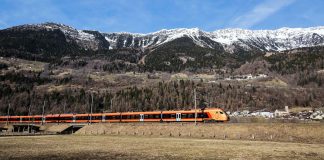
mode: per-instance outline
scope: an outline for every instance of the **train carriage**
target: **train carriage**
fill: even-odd
[[[46,115],[45,117],[45,121],[44,119],[45,123],[60,123],[61,118],[60,115],[61,114],[53,114],[51,115]]]
[[[118,112],[116,113],[107,113],[103,114],[105,115],[105,122],[121,122],[122,120],[122,113]]]
[[[31,116],[8,116],[8,122],[13,123],[75,123],[103,123],[107,122],[111,123],[118,122],[176,122],[195,122],[193,121],[202,122],[225,122],[229,120],[228,116],[222,109],[216,108],[210,108],[203,110],[189,110],[167,111],[161,111],[139,112],[127,112],[105,113],[83,114],[54,114],[43,116],[39,115]],[[0,116],[0,122],[7,122],[7,116]],[[198,116],[195,119],[195,114]]]
[[[76,114],[75,117],[75,121],[74,119],[75,123],[88,123],[90,120],[90,114]]]

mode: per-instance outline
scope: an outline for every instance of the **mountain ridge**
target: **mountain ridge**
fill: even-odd
[[[142,34],[120,33],[102,33],[98,31],[86,30],[78,30],[74,28],[63,24],[51,23],[23,25],[0,30],[0,55],[6,57],[15,57],[24,59],[41,61],[60,64],[64,62],[66,57],[74,59],[91,58],[95,58],[106,59],[109,64],[101,67],[111,71],[122,68],[127,68],[127,70],[135,70],[164,71],[177,72],[185,70],[196,72],[205,71],[214,71],[223,68],[226,70],[240,67],[244,63],[267,57],[267,52],[272,54],[287,53],[295,49],[322,47],[324,46],[324,27],[316,27],[303,29],[299,28],[292,29],[284,28],[277,30],[259,30],[255,31],[239,29],[228,29],[211,32],[206,32],[196,28],[189,29],[183,28],[179,29],[163,30],[144,35]],[[303,53],[313,53],[306,50]],[[281,59],[274,59],[277,61]]]
[[[208,37],[213,42],[222,44],[225,49],[230,52],[234,52],[229,48],[236,44],[247,49],[248,50],[252,48],[248,45],[253,45],[261,51],[281,51],[293,49],[297,48],[317,46],[320,45],[324,45],[324,26],[317,26],[319,27],[299,28],[288,28],[286,27],[274,30],[258,30],[236,29],[224,29],[208,32],[201,30],[197,28],[183,28],[171,29],[167,30],[165,29],[155,32],[145,34],[119,33],[104,33],[106,37],[110,43],[117,43],[113,40],[119,39],[118,35],[125,36],[128,38],[135,39],[141,37],[145,41],[149,37],[153,39],[159,36],[165,37],[170,36],[160,43],[156,44],[160,45],[178,38],[186,36],[191,37],[195,41],[197,45],[205,47],[212,47],[205,44],[199,37],[202,36]],[[145,45],[141,47],[150,47],[150,45]],[[121,37],[124,40],[128,40]],[[148,41],[146,44],[150,44]],[[155,43],[150,43],[154,45]]]
[[[106,33],[97,31],[92,31],[86,30],[78,30],[70,26],[62,24],[47,22],[48,23],[23,25],[12,27],[6,29],[19,29],[17,28],[29,29],[33,27],[40,27],[48,30],[55,29],[59,29],[70,39],[74,39],[82,48],[96,50],[102,48],[106,49],[127,48],[140,48],[144,49],[151,48],[155,48],[161,45],[179,38],[188,37],[193,40],[196,45],[207,48],[214,48],[216,43],[221,44],[226,51],[230,53],[234,53],[236,47],[240,47],[247,51],[257,49],[262,52],[275,51],[282,51],[304,47],[323,46],[324,44],[324,26],[311,27],[305,28],[289,28],[285,27],[274,30],[252,30],[236,28],[221,29],[209,32],[208,31],[204,31],[198,28],[186,28],[164,29],[158,31],[145,34],[140,33],[120,32],[110,32]],[[96,32],[96,35],[92,34]],[[103,45],[99,45],[100,42]]]

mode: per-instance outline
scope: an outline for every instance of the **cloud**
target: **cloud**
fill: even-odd
[[[230,27],[249,28],[257,24],[278,11],[283,8],[290,5],[296,1],[297,0],[266,0],[266,1],[262,3],[257,5],[250,11],[242,15],[237,17],[230,23]]]

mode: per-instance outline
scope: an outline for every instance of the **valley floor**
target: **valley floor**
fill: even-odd
[[[68,135],[64,136],[50,136],[28,137],[4,137],[0,138],[0,159],[324,159],[324,144],[313,144],[297,143],[275,142],[247,141],[229,140],[174,138],[158,138],[126,136],[87,136]]]

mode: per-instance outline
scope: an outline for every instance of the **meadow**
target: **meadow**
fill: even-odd
[[[208,139],[188,138],[160,137],[130,136],[111,136],[105,135],[97,136],[59,135],[61,136],[9,137],[0,137],[0,159],[89,159],[323,159],[324,155],[324,144],[309,144],[301,143],[279,142],[246,141],[238,140],[224,140]]]

